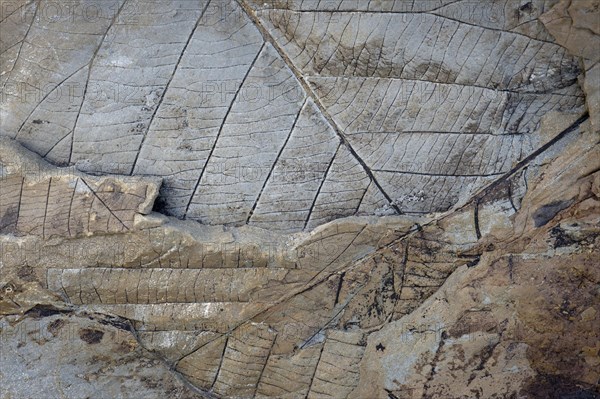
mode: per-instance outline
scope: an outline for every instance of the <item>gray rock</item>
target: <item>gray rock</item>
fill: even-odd
[[[38,312],[34,309],[24,318],[17,320],[13,317],[0,319],[0,339],[3,346],[0,355],[0,380],[2,384],[2,396],[15,397],[124,398],[154,397],[197,398],[202,397],[168,370],[165,364],[140,346],[125,324],[119,324],[117,320],[105,316],[67,313]]]

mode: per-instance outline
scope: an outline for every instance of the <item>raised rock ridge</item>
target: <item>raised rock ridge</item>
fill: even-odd
[[[35,235],[43,238],[88,236],[99,233],[106,234],[122,232],[133,228],[135,216],[150,213],[159,190],[161,180],[150,178],[105,176],[101,177],[86,175],[71,168],[57,168],[52,166],[10,140],[2,138],[0,142],[0,178],[2,182],[2,190],[0,194],[0,231],[20,235]]]

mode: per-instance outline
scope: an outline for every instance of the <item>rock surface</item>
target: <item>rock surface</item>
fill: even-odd
[[[0,337],[2,344],[0,355],[0,377],[2,381],[2,397],[11,398],[38,397],[59,397],[76,398],[93,397],[130,398],[139,397],[140,391],[150,397],[191,398],[196,396],[185,383],[172,374],[164,364],[140,346],[123,321],[100,315],[90,315],[65,312],[40,307],[29,312],[24,318],[6,317],[0,321]]]
[[[3,100],[0,106],[0,134],[15,139],[52,162],[90,172],[157,176],[163,178],[158,207],[165,213],[214,225],[250,225],[287,232],[309,230],[334,219],[355,215],[416,214],[445,211],[502,174],[540,145],[540,118],[550,112],[582,113],[585,98],[577,79],[582,66],[563,46],[582,39],[574,35],[554,43],[538,19],[553,2],[538,0],[523,4],[515,0],[493,0],[491,8],[468,1],[391,2],[387,1],[290,2],[280,1],[156,1],[113,0],[88,3],[77,2],[56,16],[42,3],[10,4],[0,26],[3,32]],[[593,20],[579,7],[584,30]],[[594,50],[594,41],[588,41],[584,56]]]
[[[124,0],[78,1],[52,8],[46,1],[2,1],[0,22],[0,272],[0,398],[40,397],[375,398],[600,398],[600,142],[598,94],[599,7],[595,0],[387,1]]]

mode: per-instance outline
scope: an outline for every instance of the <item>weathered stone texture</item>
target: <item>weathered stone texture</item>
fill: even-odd
[[[45,1],[0,1],[0,326],[0,397],[365,398],[531,398],[598,397],[600,304],[598,253],[600,242],[600,148],[598,140],[598,2],[590,0],[391,1],[379,0],[267,0],[77,1],[53,11]]]

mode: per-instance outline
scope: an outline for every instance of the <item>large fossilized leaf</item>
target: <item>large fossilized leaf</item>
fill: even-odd
[[[157,176],[163,178],[158,207],[166,213],[208,224],[250,225],[290,232],[308,229],[344,216],[443,212],[517,162],[539,145],[540,117],[550,111],[581,112],[584,100],[576,79],[579,63],[549,37],[537,18],[555,2],[499,0],[483,3],[464,1],[195,1],[105,0],[78,2],[54,9],[44,2],[7,2],[0,22],[2,81],[0,134],[14,138],[55,164],[72,165],[87,172]]]

